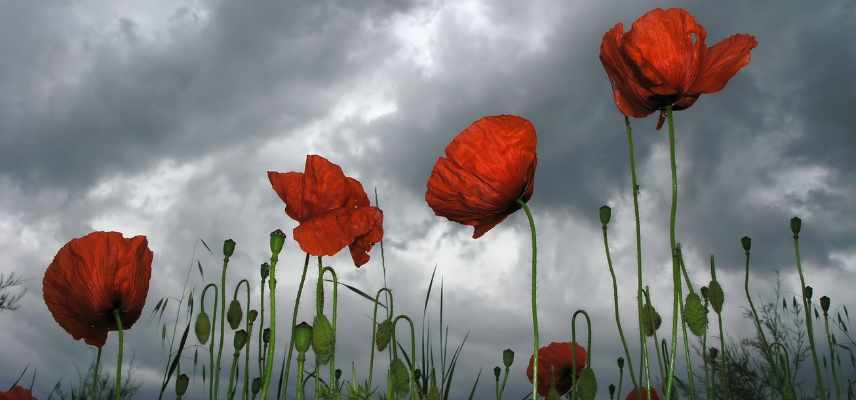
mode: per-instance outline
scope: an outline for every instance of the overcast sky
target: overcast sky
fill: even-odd
[[[590,311],[594,327],[593,360],[604,398],[607,384],[616,382],[615,358],[621,355],[598,217],[599,205],[613,206],[610,243],[617,272],[625,331],[634,332],[635,252],[633,212],[623,118],[614,105],[610,85],[598,57],[602,35],[618,21],[628,25],[651,8],[678,6],[688,9],[708,31],[708,46],[734,33],[752,33],[759,43],[747,65],[717,94],[705,95],[690,109],[675,113],[679,175],[678,240],[683,244],[690,275],[697,287],[709,282],[707,258],[715,253],[726,296],[726,330],[734,341],[752,334],[744,317],[742,235],[753,237],[752,283],[757,302],[771,299],[777,269],[787,297],[799,292],[788,221],[794,214],[803,218],[802,262],[817,296],[831,294],[834,308],[856,301],[851,282],[856,264],[856,183],[854,179],[856,71],[856,3],[849,1],[643,1],[281,1],[1,1],[0,11],[0,272],[20,276],[27,293],[16,312],[0,312],[0,387],[7,387],[27,365],[38,370],[35,393],[44,398],[57,380],[74,383],[95,356],[94,348],[73,340],[53,320],[42,299],[41,280],[47,266],[63,243],[97,229],[147,236],[155,255],[145,315],[128,333],[125,352],[146,399],[156,393],[166,355],[160,344],[160,324],[147,318],[159,298],[180,295],[192,259],[203,263],[206,281],[217,278],[220,260],[199,245],[201,237],[218,252],[224,238],[238,242],[228,279],[253,278],[253,307],[258,307],[258,265],[268,257],[268,233],[279,227],[290,234],[279,270],[278,321],[288,321],[303,258],[289,231],[296,226],[269,184],[265,171],[302,171],[306,154],[321,154],[361,181],[369,192],[377,188],[384,213],[387,279],[396,296],[396,310],[418,317],[433,267],[445,284],[445,315],[452,347],[470,332],[456,375],[453,398],[464,398],[481,369],[477,399],[493,396],[492,367],[501,364],[501,350],[509,347],[518,352],[507,392],[512,399],[527,393],[526,363],[531,352],[529,229],[521,211],[476,241],[470,229],[435,216],[423,199],[432,165],[454,135],[483,115],[516,114],[531,120],[537,129],[539,162],[531,205],[538,228],[541,342],[569,340],[571,313],[580,308]],[[639,173],[644,265],[654,300],[665,320],[671,317],[671,275],[668,238],[670,187],[667,137],[653,117],[633,120]],[[371,327],[371,303],[341,290],[337,362],[349,379],[352,359],[365,380]],[[328,260],[343,280],[372,293],[384,285],[378,246],[369,263],[357,271],[346,251]],[[112,372],[117,342],[112,334],[105,348],[103,369]],[[313,309],[308,295],[297,320],[311,320]],[[198,370],[191,398],[205,397]],[[198,289],[205,283],[193,269],[189,285]],[[634,333],[629,333],[634,360],[639,358]],[[374,373],[382,383],[384,363]]]

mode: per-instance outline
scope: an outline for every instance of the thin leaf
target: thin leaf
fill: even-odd
[[[200,240],[203,245],[209,252],[213,254],[212,250],[211,249],[207,244],[201,237]]]
[[[23,377],[27,371],[29,367],[29,365],[27,365],[16,380],[11,384],[10,389],[17,385]]]
[[[160,392],[159,399],[161,399],[165,390],[168,385],[170,380],[176,369],[180,360],[181,355],[184,349],[188,335],[190,326],[191,324],[189,319],[181,339],[178,350],[169,369],[166,379],[163,384]],[[190,313],[192,316],[193,311],[191,307]]]
[[[202,279],[204,279],[204,274],[202,266],[200,261],[198,260],[197,259],[197,264],[198,270]]]
[[[380,302],[375,302],[374,298],[361,290],[351,285],[341,282],[337,282],[341,285],[344,286],[350,290],[373,303],[377,303],[380,307],[387,308],[384,304]],[[328,282],[333,282],[333,280],[329,279],[324,280]]]
[[[470,400],[472,400],[477,386],[479,381],[479,380],[482,370],[480,369],[476,379],[474,383],[468,398]]]

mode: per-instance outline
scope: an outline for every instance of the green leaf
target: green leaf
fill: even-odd
[[[707,313],[708,311],[697,294],[692,293],[687,296],[684,311],[684,318],[692,333],[697,336],[701,336],[705,334],[708,322],[707,317]]]

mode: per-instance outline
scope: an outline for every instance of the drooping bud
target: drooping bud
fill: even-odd
[[[807,301],[811,300],[813,292],[813,288],[810,286],[805,286],[804,291],[804,297],[805,297]]]
[[[312,343],[313,330],[312,326],[305,322],[302,322],[294,328],[294,338],[295,348],[301,353],[305,353],[310,347]]]
[[[824,317],[828,315],[828,311],[830,307],[830,298],[827,296],[821,296],[820,301],[821,307],[824,313]]]
[[[263,263],[260,268],[260,272],[262,281],[264,281],[269,276],[270,266],[268,263]]]
[[[227,313],[227,321],[230,327],[234,330],[238,328],[243,317],[243,312],[240,304],[237,299],[233,299],[230,303]]]
[[[278,256],[283,248],[286,236],[281,230],[277,229],[270,234],[270,247],[272,255]]]
[[[270,332],[270,328],[265,328],[263,331],[262,337],[263,343],[268,344],[270,341],[270,337],[271,333]]]
[[[195,325],[195,333],[197,338],[201,344],[206,344],[208,339],[210,335],[210,330],[211,326],[210,321],[207,315],[204,311],[201,311],[198,316]]]
[[[744,251],[749,252],[751,249],[751,238],[747,236],[744,236],[741,240],[741,244]]]
[[[724,293],[722,288],[718,281],[714,280],[709,284],[708,295],[711,306],[717,314],[721,314],[724,301]]]
[[[236,358],[239,351],[243,348],[247,341],[248,337],[247,332],[243,329],[236,331],[234,335],[233,342]]]
[[[795,238],[798,237],[799,234],[801,230],[801,219],[797,217],[793,217],[790,221],[790,227],[793,234]]]
[[[513,363],[515,354],[513,350],[509,349],[505,349],[503,352],[503,364],[506,368],[510,368]]]
[[[248,314],[248,320],[250,324],[253,324],[257,318],[258,316],[258,311],[254,309],[251,309]]]
[[[261,386],[262,381],[260,377],[257,377],[253,379],[251,389],[253,395],[257,395],[260,392],[262,384]]]
[[[610,222],[611,218],[611,208],[608,206],[604,205],[599,208],[599,213],[600,221],[602,225],[606,225]]]
[[[325,365],[331,358],[334,351],[334,335],[332,327],[328,319],[323,314],[315,316],[313,327],[312,347],[319,365]]]
[[[401,395],[406,395],[410,389],[410,373],[402,360],[396,357],[390,366],[390,376],[392,383],[392,389],[397,393]]]
[[[189,383],[189,376],[183,373],[177,377],[175,386],[175,390],[176,396],[182,396],[186,393]]]
[[[618,357],[617,362],[617,364],[619,369],[623,369],[624,365],[624,361],[623,357]]]
[[[584,400],[594,400],[596,395],[597,389],[597,383],[596,378],[594,372],[591,368],[585,368],[581,374],[578,382],[580,398]]]
[[[641,316],[640,316],[643,334],[647,337],[650,337],[654,335],[655,331],[659,328],[662,323],[662,319],[660,315],[650,303],[646,304],[642,307],[642,312]]]
[[[499,366],[495,366],[493,370],[496,381],[498,381],[500,377],[501,373],[501,369]]]
[[[385,320],[378,324],[375,341],[376,342],[377,350],[380,352],[384,351],[388,344],[391,339],[393,332],[393,323],[389,320]]]
[[[224,241],[223,248],[223,253],[226,258],[227,258],[231,257],[234,253],[235,247],[236,247],[236,243],[233,239],[228,239]]]
[[[697,336],[702,336],[706,331],[708,322],[707,317],[707,310],[702,303],[698,295],[694,293],[690,293],[687,297],[684,309],[684,318],[692,333]]]

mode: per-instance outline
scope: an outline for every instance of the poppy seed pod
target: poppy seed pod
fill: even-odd
[[[253,324],[257,318],[258,316],[258,311],[254,309],[253,309],[249,311],[248,316],[248,320],[250,324]]]
[[[270,328],[266,328],[263,330],[263,334],[262,337],[263,343],[268,344],[270,340]]]
[[[270,245],[271,253],[278,256],[283,248],[285,240],[285,234],[279,229],[278,229],[270,233]]]
[[[624,365],[624,361],[623,357],[618,357],[617,362],[617,364],[619,369],[623,369]]]
[[[338,382],[340,379],[342,374],[342,370],[337,368],[336,370],[335,368],[334,374],[335,380]]]
[[[793,217],[790,221],[790,227],[793,234],[795,238],[798,237],[799,234],[801,230],[801,219],[797,217]]]
[[[741,244],[744,250],[744,251],[749,252],[751,249],[751,238],[747,236],[744,236],[741,240]]]
[[[810,301],[812,297],[813,293],[813,288],[810,286],[805,286],[804,291],[804,296],[806,299],[806,301]]]
[[[599,213],[600,221],[602,225],[606,225],[610,222],[611,218],[611,208],[608,206],[604,205],[599,208]]]
[[[502,356],[503,358],[503,365],[508,368],[509,367],[513,364],[515,354],[513,350],[509,349],[505,349]]]
[[[267,263],[262,263],[260,269],[260,273],[262,281],[264,281],[269,275],[270,269],[270,265]]]
[[[236,243],[233,239],[228,239],[224,241],[223,248],[223,253],[226,258],[227,258],[231,257],[234,253],[235,247],[236,247]]]
[[[501,369],[499,366],[495,366],[493,370],[495,378],[498,381],[500,377],[501,373]]]
[[[616,389],[616,387],[614,384],[610,384],[608,387],[608,389],[610,397],[611,398],[613,397]]]
[[[312,326],[305,322],[302,322],[294,328],[294,339],[295,347],[299,353],[305,353],[310,347],[312,343],[313,330]]]
[[[257,395],[260,392],[262,384],[261,386],[262,381],[260,377],[255,377],[252,382],[251,389],[253,395]]]
[[[824,316],[827,316],[830,305],[830,298],[827,296],[821,296],[820,301],[821,307],[824,313]]]
[[[233,339],[233,343],[235,351],[235,357],[237,357],[239,353],[238,352],[243,348],[246,343],[248,338],[248,333],[242,329],[235,332]]]
[[[189,383],[189,376],[183,373],[177,377],[175,386],[175,390],[176,396],[182,396],[186,393]]]
[[[206,344],[210,335],[210,330],[211,326],[209,316],[203,311],[201,311],[198,316],[195,325],[195,333],[197,338],[201,344]]]
[[[227,313],[227,321],[230,327],[234,330],[238,328],[243,317],[243,312],[240,304],[238,300],[234,298],[230,303]]]

